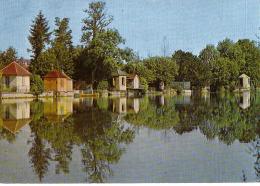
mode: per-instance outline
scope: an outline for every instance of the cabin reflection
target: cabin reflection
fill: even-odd
[[[156,96],[155,100],[156,98],[156,102],[157,106],[164,106],[165,104],[165,99],[164,95],[159,95],[161,96]]]
[[[239,104],[240,108],[245,109],[246,109],[250,107],[250,91],[243,91],[241,95],[240,94]]]
[[[138,98],[131,98],[122,97],[118,98],[114,98],[109,100],[109,102],[108,107],[111,112],[116,113],[122,114],[131,113],[138,113],[140,109],[140,99]]]
[[[140,99],[138,98],[131,98],[127,100],[127,110],[128,114],[130,112],[138,113],[140,108]]]
[[[19,131],[20,131],[21,128],[30,123],[31,120],[30,115],[30,101],[28,100],[19,100],[15,99],[17,100],[3,100],[1,107],[1,119],[2,127],[6,129],[12,133],[15,134]]]
[[[127,113],[127,98],[125,97],[121,98],[122,97],[118,98],[114,98],[109,100],[109,110],[115,113],[123,114]]]
[[[180,96],[176,96],[174,99],[176,105],[187,105],[191,104],[191,96],[189,95],[178,95]]]
[[[44,116],[45,116],[51,121],[61,122],[63,121],[69,116],[73,113],[73,98],[69,97],[64,97],[64,98],[46,99],[44,101]]]

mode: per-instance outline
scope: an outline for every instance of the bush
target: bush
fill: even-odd
[[[183,90],[183,88],[179,85],[174,85],[172,88],[176,90],[177,94],[181,94]]]
[[[44,85],[43,81],[39,75],[33,75],[31,79],[31,92],[35,95],[37,96],[44,92]]]
[[[140,84],[142,89],[143,87],[144,91],[145,93],[148,89],[148,84],[146,80],[147,79],[145,79],[141,77],[140,78]]]
[[[99,83],[97,87],[97,90],[108,90],[108,81],[104,80],[100,82]]]

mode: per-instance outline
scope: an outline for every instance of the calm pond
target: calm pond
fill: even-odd
[[[152,96],[140,98],[93,98],[75,99],[71,98],[47,99],[39,101],[19,100],[3,100],[1,105],[0,136],[0,183],[6,183],[23,182],[27,183],[42,182],[56,183],[101,182],[197,182],[243,182],[260,181],[260,94],[246,92],[241,95],[212,95],[204,97],[194,96],[177,96],[173,97],[161,96]]]

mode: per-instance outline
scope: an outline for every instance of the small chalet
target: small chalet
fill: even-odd
[[[127,78],[127,88],[134,89],[138,89],[140,88],[140,84],[139,77],[137,74],[130,74],[132,75],[128,75]]]
[[[74,91],[73,90],[73,84],[72,79],[63,72],[56,71],[52,71],[45,75],[44,78],[44,90],[47,91],[64,92]]]
[[[9,64],[1,70],[2,77],[3,91],[11,92],[15,92],[28,93],[30,90],[30,79],[31,73],[19,64],[15,61]]]
[[[129,75],[125,72],[120,70],[118,70],[113,73],[112,74],[112,87],[110,87],[114,90],[119,91],[126,91],[127,89],[127,84],[126,86],[127,80],[127,75]]]
[[[243,74],[239,76],[239,87],[242,89],[250,89],[250,77],[245,74]]]

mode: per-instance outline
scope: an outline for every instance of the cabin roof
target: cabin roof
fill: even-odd
[[[245,74],[242,74],[238,77],[241,78],[251,78]]]
[[[119,76],[127,76],[128,74],[126,72],[119,69],[115,71],[112,73],[113,78],[114,77]]]
[[[128,76],[127,74],[127,79],[133,79],[137,76],[139,75],[135,74],[129,74]]]
[[[6,66],[1,70],[3,76],[30,76],[31,74],[31,73],[15,61],[12,62]]]
[[[52,71],[45,75],[44,78],[61,78],[72,79],[70,77],[63,72],[62,72],[55,70],[53,71]]]

